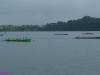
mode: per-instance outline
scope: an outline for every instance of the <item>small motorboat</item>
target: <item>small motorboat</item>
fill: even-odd
[[[9,39],[11,38],[4,40],[2,41],[7,41],[18,42],[31,42],[31,39],[17,39],[19,38],[15,39]]]

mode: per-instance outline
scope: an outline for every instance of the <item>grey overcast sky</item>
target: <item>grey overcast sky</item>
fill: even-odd
[[[29,24],[30,26],[30,24],[35,25],[44,25],[48,23],[56,23],[58,21],[62,21],[67,22],[69,20],[79,19],[85,16],[88,16],[100,18],[100,0],[0,0],[0,25],[9,25],[7,24],[16,25],[25,25]]]

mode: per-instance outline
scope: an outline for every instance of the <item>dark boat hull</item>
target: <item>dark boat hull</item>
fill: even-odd
[[[57,35],[69,35],[67,34],[54,34]]]
[[[100,37],[75,37],[75,39],[100,39]]]

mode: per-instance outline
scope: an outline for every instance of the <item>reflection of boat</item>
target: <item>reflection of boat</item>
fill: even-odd
[[[0,34],[0,36],[3,36],[3,34]]]
[[[18,42],[31,42],[31,39],[9,39],[11,38],[4,40],[2,41],[7,41]]]
[[[81,37],[77,36],[79,37],[75,37],[75,39],[100,39],[99,35],[98,37],[89,37],[91,36],[87,37]]]
[[[88,33],[81,33],[85,35],[87,34],[91,35],[89,34],[93,34],[95,33],[91,33],[87,32]]]

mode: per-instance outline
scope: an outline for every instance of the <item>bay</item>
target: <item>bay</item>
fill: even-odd
[[[41,31],[43,32],[36,31],[38,32],[7,32],[2,36],[0,36],[0,72],[9,72],[10,75],[99,75],[100,73],[100,39],[75,39],[76,36],[99,36],[100,31],[90,31],[95,34],[93,35],[81,35],[87,31],[58,31],[52,32],[54,31],[48,32]],[[27,38],[25,37],[33,39],[32,40],[32,41],[27,43],[25,42],[9,42],[1,41],[9,38]],[[53,35],[55,34],[69,34],[67,35]],[[1,35],[4,32],[0,32]]]

